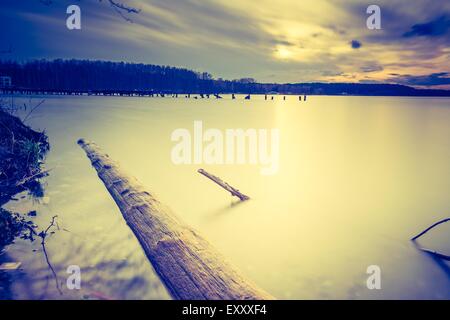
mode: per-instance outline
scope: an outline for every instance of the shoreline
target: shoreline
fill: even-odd
[[[0,97],[5,97],[9,98],[14,97],[31,97],[35,96],[38,97],[42,96],[57,97],[119,97],[128,98],[126,97],[142,98],[164,98],[187,99],[215,100],[219,100],[211,94],[213,97],[205,98],[207,97],[201,98],[200,95],[207,95],[203,93],[142,93],[135,91],[129,91],[125,94],[118,91],[111,94],[99,93],[94,93],[86,91],[73,92],[69,93],[63,93],[60,91],[52,91],[14,92],[13,93],[0,90]],[[441,95],[368,95],[346,94],[308,94],[305,96],[324,97],[387,97],[410,98],[435,98],[450,99],[450,94],[447,96]],[[261,93],[252,93],[252,94],[237,92],[239,93],[219,93],[222,97],[234,95],[241,96],[264,96],[267,94]],[[297,97],[302,95],[291,93],[275,93],[266,95],[269,97],[281,97],[285,96],[287,97],[292,96]],[[187,95],[191,95],[191,97],[186,97]],[[238,100],[245,100],[243,99],[235,99]]]

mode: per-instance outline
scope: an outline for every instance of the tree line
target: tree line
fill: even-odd
[[[0,75],[11,77],[14,88],[23,88],[37,90],[70,90],[87,92],[92,91],[152,91],[158,93],[212,93],[280,94],[356,95],[421,96],[450,96],[450,91],[444,90],[424,90],[396,84],[329,83],[297,83],[291,84],[259,83],[251,78],[232,80],[215,79],[207,72],[200,73],[184,68],[137,63],[90,60],[63,59],[49,60],[42,59],[22,62],[6,60],[0,60]]]

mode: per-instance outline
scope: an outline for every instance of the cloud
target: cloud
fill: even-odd
[[[434,73],[427,75],[401,75],[390,78],[390,81],[401,84],[409,85],[414,86],[435,86],[450,85],[450,72],[442,72],[438,73]]]
[[[380,65],[376,63],[372,63],[370,64],[364,65],[360,67],[360,70],[365,73],[366,73],[376,72],[381,71],[385,69]]]
[[[411,27],[411,30],[403,34],[403,37],[424,36],[431,36],[433,37],[445,35],[450,29],[450,18],[445,15],[443,15],[429,22],[421,24],[416,24]]]
[[[290,46],[294,46],[296,44],[294,43],[286,40],[280,39],[273,39],[271,42],[276,45]]]
[[[337,71],[330,70],[326,70],[321,73],[322,76],[330,78],[338,76],[344,76],[344,73],[342,71],[336,70]]]
[[[123,0],[125,4],[141,9],[140,14],[132,15],[133,23],[127,23],[105,2],[85,0],[78,1],[82,11],[82,30],[78,32],[68,31],[65,27],[65,10],[69,0],[55,1],[49,6],[44,6],[37,0],[30,1],[2,0],[4,4],[0,13],[0,30],[8,30],[5,43],[13,43],[15,58],[22,60],[32,58],[80,58],[128,61],[178,66],[201,71],[208,71],[217,77],[230,78],[253,77],[260,81],[294,82],[317,81],[368,81],[383,81],[398,77],[390,74],[416,76],[438,74],[447,71],[444,66],[450,65],[449,38],[444,36],[420,36],[427,34],[448,34],[448,22],[450,15],[450,1],[439,1],[377,0],[381,8],[382,30],[367,30],[366,25],[368,2],[361,0],[279,0],[243,0],[239,1],[217,0]],[[406,77],[397,81],[409,81]]]
[[[351,47],[354,49],[359,49],[362,45],[362,43],[360,41],[356,40],[352,40],[350,43]]]

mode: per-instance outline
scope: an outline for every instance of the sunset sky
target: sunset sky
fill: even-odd
[[[0,16],[2,46],[0,58],[24,60],[35,58],[79,58],[137,62],[180,66],[199,71],[208,71],[215,77],[230,79],[252,77],[262,82],[383,82],[450,89],[450,1],[422,0],[370,1],[342,0],[238,0],[170,0],[120,1],[141,10],[139,14],[126,14],[133,22],[128,22],[109,5],[107,0],[55,0],[51,1],[29,0],[2,0]],[[66,26],[66,7],[74,3],[81,6],[82,30],[68,30]],[[366,9],[372,3],[381,7],[381,30],[369,30],[366,26]]]

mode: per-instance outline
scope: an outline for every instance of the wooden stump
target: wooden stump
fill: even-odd
[[[139,241],[145,253],[159,276],[174,299],[211,300],[242,300],[249,299],[253,300],[272,299],[274,298],[248,281],[221,256],[212,245],[191,228],[180,220],[170,209],[159,202],[152,194],[145,190],[136,179],[125,174],[115,162],[94,143],[81,139],[77,142],[84,150],[91,161],[100,178],[115,201],[127,223]]]

